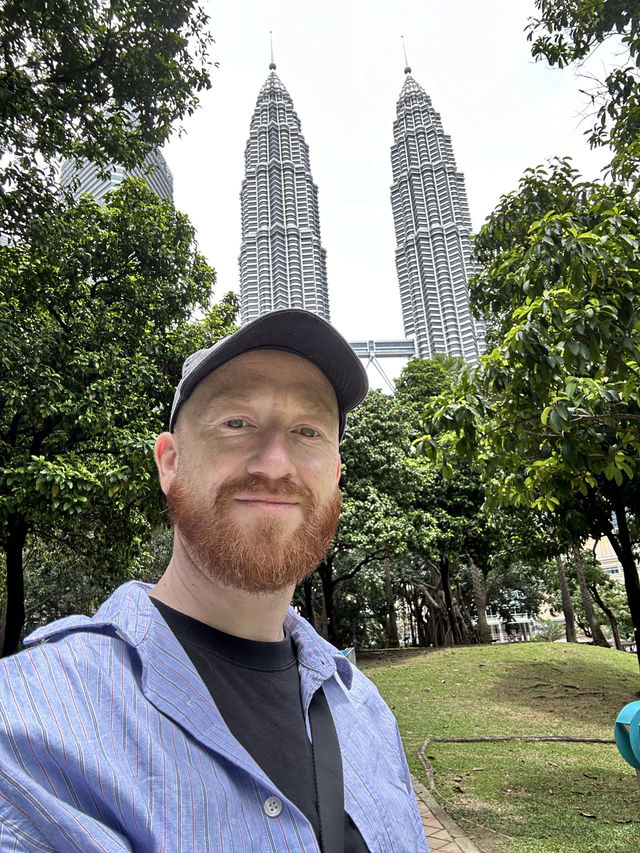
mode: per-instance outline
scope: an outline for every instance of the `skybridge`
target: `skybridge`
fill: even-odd
[[[367,368],[371,363],[375,367],[392,394],[395,390],[395,386],[386,374],[378,359],[385,358],[404,358],[409,359],[416,356],[415,341],[410,339],[403,339],[399,340],[384,340],[380,341],[370,340],[350,342],[350,346],[361,359],[367,359]]]

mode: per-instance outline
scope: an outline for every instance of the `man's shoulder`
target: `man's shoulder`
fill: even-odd
[[[148,629],[149,616],[147,609],[150,605],[146,591],[146,585],[127,583],[116,590],[101,606],[93,616],[75,615],[65,617],[35,630],[25,640],[25,648],[13,656],[0,660],[0,670],[3,674],[0,684],[0,692],[11,691],[12,685],[21,680],[27,680],[33,690],[37,690],[39,684],[51,684],[52,677],[72,678],[79,673],[86,678],[89,672],[97,667],[106,665],[110,657],[118,653],[116,649],[123,642],[131,646],[137,645]]]
[[[124,584],[116,589],[102,604],[93,616],[79,615],[68,616],[38,628],[25,638],[25,647],[29,649],[40,644],[78,634],[97,635],[110,633],[136,641],[142,638],[148,629],[151,615],[154,609],[147,595],[150,585],[132,581]]]

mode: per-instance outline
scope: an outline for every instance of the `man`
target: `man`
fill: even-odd
[[[371,852],[380,853],[427,851],[395,720],[371,683],[288,606],[296,584],[317,567],[335,531],[340,509],[338,445],[348,413],[367,393],[366,373],[345,340],[327,323],[307,311],[287,310],[268,313],[218,344],[187,359],[173,405],[169,430],[157,438],[155,457],[174,530],[174,549],[167,570],[155,588],[132,582],[118,589],[93,617],[69,617],[34,633],[28,642],[40,644],[2,662],[0,670],[0,851],[212,851]]]

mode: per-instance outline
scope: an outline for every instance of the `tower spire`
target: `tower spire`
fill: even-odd
[[[407,56],[406,52],[406,48],[403,35],[401,35],[401,38],[404,56],[405,64],[404,73],[406,74],[410,74],[411,72],[411,68],[408,64]]]
[[[270,59],[269,70],[276,70],[276,65],[274,61],[273,43],[272,32],[270,30]]]

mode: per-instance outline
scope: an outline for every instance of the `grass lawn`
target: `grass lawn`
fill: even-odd
[[[358,654],[358,665],[376,684],[397,717],[412,773],[429,788],[428,775],[417,753],[428,738],[531,736],[559,735],[612,738],[615,720],[622,706],[638,698],[640,675],[635,655],[583,645],[542,643],[522,643],[425,651],[408,650]],[[424,748],[425,755],[434,772],[434,796],[484,852],[497,853],[640,853],[640,789],[633,769],[624,762],[614,744],[539,742],[441,743],[432,741]]]

